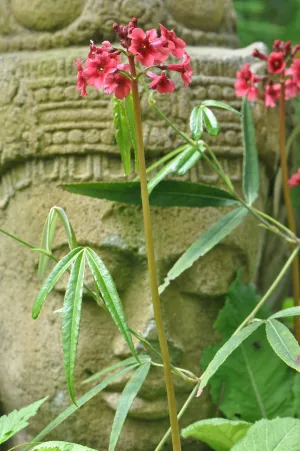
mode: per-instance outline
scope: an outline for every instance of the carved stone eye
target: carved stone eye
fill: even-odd
[[[80,15],[87,0],[47,0],[49,1],[41,0],[11,0],[11,9],[17,21],[22,25],[28,28],[38,31],[54,31],[66,27],[76,19]]]
[[[216,31],[218,27],[221,23],[224,16],[224,0],[167,0],[167,7],[170,13],[177,22],[191,29],[196,29],[206,31]]]

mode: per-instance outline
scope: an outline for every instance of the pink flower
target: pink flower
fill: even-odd
[[[92,85],[99,89],[104,86],[105,79],[108,74],[112,72],[116,69],[117,63],[114,59],[110,58],[109,54],[106,51],[100,54],[96,54],[93,59],[87,59],[86,63],[86,67],[83,72],[83,75],[86,79],[88,85]]]
[[[182,60],[180,64],[171,64],[167,65],[167,69],[173,71],[175,71],[181,73],[181,77],[184,82],[184,86],[187,87],[191,83],[193,70],[189,63],[190,63],[191,59],[185,51]]]
[[[241,69],[242,70],[236,72],[237,79],[234,85],[236,91],[236,95],[239,97],[247,96],[248,100],[252,101],[256,99],[258,95],[258,91],[255,86],[255,82],[259,81],[259,78],[254,75],[250,69],[250,64],[246,63]]]
[[[78,71],[77,78],[76,89],[79,91],[81,91],[81,96],[87,96],[86,87],[86,80],[83,75],[83,69],[81,59],[78,59],[77,62],[74,62],[75,66],[76,66]]]
[[[178,58],[181,58],[185,52],[186,43],[182,39],[178,38],[173,30],[167,30],[164,26],[160,24],[161,35],[167,40],[168,44],[169,51],[173,54],[172,55]]]
[[[286,66],[286,62],[284,60],[284,53],[282,52],[271,52],[268,59],[268,64],[269,72],[271,73],[278,74],[283,72]]]
[[[290,188],[292,188],[298,185],[300,185],[300,169],[298,169],[298,171],[290,177],[289,181],[288,182]]]
[[[289,75],[292,75],[292,78],[297,86],[298,90],[299,93],[300,91],[300,58],[295,58],[293,61],[291,67],[285,72]]]
[[[175,88],[175,85],[173,81],[167,77],[166,78],[165,72],[162,72],[161,75],[157,75],[151,72],[147,72],[147,76],[152,79],[152,81],[150,85],[150,89],[156,90],[160,93],[170,93],[174,92]]]
[[[165,60],[166,56],[161,52],[164,42],[164,40],[158,38],[156,30],[154,29],[145,32],[139,28],[134,28],[128,36],[131,40],[131,44],[129,48],[129,51],[137,55],[137,61],[146,66],[150,66],[156,64]]]
[[[297,97],[298,89],[296,81],[292,78],[290,78],[285,81],[285,96],[286,100]]]
[[[122,99],[128,96],[131,90],[131,80],[123,75],[117,70],[129,71],[129,64],[119,64],[114,72],[107,75],[105,80],[104,89],[106,93],[110,94],[114,93],[118,99]]]
[[[272,108],[276,106],[276,102],[277,100],[280,96],[280,84],[275,84],[272,82],[271,82],[265,86],[265,103],[266,107],[272,107]]]

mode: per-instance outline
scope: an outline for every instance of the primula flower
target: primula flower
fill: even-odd
[[[180,58],[184,55],[185,51],[186,43],[182,39],[178,38],[173,30],[167,30],[161,23],[160,25],[161,35],[166,39],[168,43],[168,47],[173,56],[177,57],[175,58]]]
[[[171,64],[167,65],[167,69],[173,71],[175,71],[181,73],[181,77],[184,82],[184,87],[188,87],[192,80],[192,76],[193,70],[189,63],[190,63],[191,59],[187,53],[185,52],[183,56],[182,60],[180,64]]]
[[[162,52],[164,45],[164,40],[157,38],[157,31],[154,29],[145,32],[139,28],[135,28],[128,36],[131,40],[131,46],[129,47],[129,51],[136,55],[137,55],[136,60],[142,64],[146,66],[150,66],[154,64],[154,61],[156,64],[166,60],[166,55]]]
[[[299,93],[300,91],[300,58],[295,58],[292,63],[290,69],[289,69],[285,72],[290,75],[292,75],[292,78],[294,82],[297,86],[298,90]]]
[[[286,100],[296,97],[298,92],[299,92],[298,87],[296,81],[292,78],[290,78],[285,81],[285,96]]]
[[[174,81],[165,76],[165,72],[162,72],[161,75],[157,75],[151,72],[147,72],[147,76],[152,79],[152,81],[150,85],[150,89],[156,90],[160,93],[170,93],[174,92],[175,88],[175,86]]]
[[[79,91],[81,91],[81,96],[85,96],[87,95],[86,88],[86,80],[83,75],[83,69],[81,59],[78,59],[77,62],[74,62],[75,66],[76,66],[78,71],[77,78],[76,89]]]
[[[290,188],[292,188],[296,186],[300,185],[300,167],[297,172],[291,176],[288,182]]]
[[[241,70],[236,72],[237,80],[235,83],[234,87],[236,91],[236,95],[239,97],[247,96],[248,100],[252,101],[256,99],[258,95],[258,91],[254,83],[260,79],[254,75],[250,69],[250,64],[246,63]]]
[[[110,94],[114,93],[118,99],[122,99],[128,96],[131,90],[131,80],[123,75],[117,70],[129,71],[129,64],[119,64],[114,72],[110,73],[106,76],[104,85],[104,89],[106,93]]]
[[[279,100],[280,94],[280,84],[275,84],[272,82],[271,82],[265,86],[265,103],[266,107],[272,107],[272,108],[276,106],[276,102],[278,98]]]
[[[284,56],[283,52],[273,52],[269,54],[268,62],[268,66],[269,72],[275,74],[279,74],[283,72],[286,66],[286,62],[284,60]]]
[[[115,70],[117,65],[117,62],[109,56],[108,52],[104,52],[101,54],[96,54],[93,59],[87,59],[86,63],[86,67],[83,71],[83,75],[86,79],[88,85],[92,85],[99,89],[104,86],[105,79],[107,75]]]

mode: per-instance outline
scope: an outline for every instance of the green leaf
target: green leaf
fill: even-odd
[[[62,314],[62,338],[64,358],[64,362],[65,374],[68,388],[71,399],[76,405],[74,389],[74,375],[76,358],[81,316],[82,296],[84,279],[85,265],[85,250],[78,254],[73,264],[64,300],[64,304]]]
[[[203,256],[221,241],[239,225],[248,212],[245,208],[239,208],[232,211],[223,217],[192,244],[178,260],[168,273],[163,285],[160,286],[159,290],[161,294],[174,278],[176,278],[187,269],[198,259]]]
[[[99,384],[94,387],[77,400],[77,405],[72,404],[66,409],[58,416],[37,435],[31,442],[36,442],[40,441],[47,435],[63,422],[81,407],[103,390],[110,384],[119,378],[138,366],[140,364],[136,363],[136,364],[127,367],[118,373],[110,376],[105,379]]]
[[[55,441],[49,441],[51,442],[46,442],[38,445],[33,448],[32,451],[84,451],[95,451],[97,450],[88,447],[77,444],[67,442]]]
[[[207,100],[203,102],[202,101],[202,105],[208,107],[218,108],[227,110],[236,114],[241,115],[242,113],[237,110],[229,105],[222,102],[217,101],[213,100]]]
[[[152,192],[149,200],[152,206],[167,207],[179,206],[195,208],[229,206],[238,205],[238,202],[227,192],[209,185],[187,182],[168,180],[164,180],[157,185]],[[141,201],[140,186],[139,182],[116,182],[110,183],[104,182],[96,183],[69,185],[63,185],[63,188],[71,192],[84,195],[95,198],[103,199],[137,205],[141,205]]]
[[[126,385],[122,394],[120,398],[114,419],[110,439],[109,447],[109,451],[114,451],[116,446],[124,423],[130,408],[133,402],[144,382],[147,376],[151,366],[151,360],[141,365],[135,372],[129,381]]]
[[[297,341],[293,335],[286,326],[275,319],[271,319],[267,321],[266,327],[267,337],[271,346],[277,355],[289,366],[295,369],[300,373],[300,347]]]
[[[208,132],[211,136],[216,136],[218,135],[220,131],[220,127],[217,119],[215,115],[210,109],[206,107],[202,107],[203,115],[205,126]]]
[[[201,391],[206,386],[208,382],[211,378],[216,372],[219,368],[226,360],[234,350],[238,348],[244,340],[250,336],[254,331],[264,323],[261,321],[256,321],[241,330],[236,334],[231,337],[217,352],[207,367],[205,371],[201,377],[201,381],[199,389]]]
[[[300,420],[292,418],[275,418],[277,419],[269,420],[263,419],[252,426],[249,429],[245,437],[238,442],[232,449],[232,451],[290,451],[299,451]]]
[[[132,147],[134,149],[135,157],[135,171],[138,172],[139,168],[139,163],[137,149],[137,143],[136,130],[134,112],[133,100],[132,93],[130,93],[124,100],[126,117],[129,130]]]
[[[259,188],[259,170],[258,157],[256,145],[256,134],[254,124],[252,109],[251,105],[246,98],[243,101],[242,109],[243,119],[242,123],[243,133],[244,162],[243,165],[243,189],[246,201],[251,205],[257,199]]]
[[[244,421],[233,421],[221,418],[211,418],[213,419],[201,420],[191,425],[182,430],[182,436],[185,438],[192,438],[197,439],[205,443],[215,451],[230,451],[233,445],[243,438],[252,424]]]
[[[83,250],[80,246],[69,253],[59,261],[47,278],[44,283],[35,301],[32,311],[32,316],[34,320],[38,317],[44,302],[48,295],[51,291],[56,283],[59,279],[73,262],[76,258],[79,252],[82,252]]]
[[[300,315],[300,306],[296,307],[287,308],[283,310],[279,311],[272,315],[269,319],[283,318],[286,317],[296,316]]]
[[[295,186],[290,189],[291,198],[293,206],[299,216],[300,210],[300,186]]]
[[[0,419],[0,444],[5,442],[21,430],[25,428],[28,424],[28,420],[32,417],[36,415],[39,408],[42,404],[46,401],[47,397],[44,398],[32,404],[17,411],[16,410],[7,415],[1,416]]]
[[[130,350],[135,357],[137,357],[137,353],[133,344],[127,321],[120,297],[119,296],[112,278],[108,270],[99,256],[91,249],[87,248],[86,252],[87,260],[93,275],[94,279],[108,310],[111,315],[113,320],[119,329],[128,345]]]
[[[293,416],[295,411],[291,389],[296,373],[275,355],[267,339],[264,327],[260,327],[235,350],[218,370],[210,381],[210,392],[214,403],[218,404],[223,414],[230,419],[240,419],[246,421],[253,422],[263,417],[274,418],[278,416]],[[205,369],[221,346],[226,342],[243,320],[256,307],[259,300],[253,286],[243,284],[239,273],[235,281],[230,285],[224,306],[219,313],[215,326],[222,337],[222,341],[218,344],[210,346],[204,350],[201,360],[201,367]],[[270,316],[269,310],[264,306],[257,314],[259,318],[265,319]]]
[[[199,146],[199,148],[195,150],[193,154],[177,171],[178,175],[183,176],[201,159],[202,155],[205,150],[205,146]]]
[[[131,147],[131,138],[130,133],[125,114],[125,110],[122,102],[118,99],[114,97],[113,104],[113,120],[116,132],[116,141],[120,151],[121,156],[125,174],[127,176],[130,174],[131,166],[130,167],[131,157],[130,153]]]
[[[203,114],[201,106],[197,106],[193,108],[193,109],[190,116],[190,129],[192,133],[192,137],[197,140],[200,139],[203,133]]]

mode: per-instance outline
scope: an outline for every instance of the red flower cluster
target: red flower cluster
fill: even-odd
[[[80,91],[82,96],[87,95],[86,88],[87,85],[93,86],[98,89],[103,88],[106,93],[113,94],[120,99],[128,96],[131,90],[131,80],[133,76],[130,70],[130,65],[122,63],[121,56],[123,54],[128,58],[133,58],[146,68],[139,73],[138,76],[147,76],[153,80],[150,84],[150,89],[156,90],[160,93],[172,93],[175,89],[175,85],[173,81],[168,78],[165,71],[173,71],[180,72],[185,88],[191,83],[193,70],[190,64],[191,59],[187,54],[185,50],[186,44],[182,39],[178,38],[173,30],[168,30],[162,25],[160,25],[160,37],[155,29],[145,31],[137,27],[137,19],[134,17],[128,25],[122,25],[114,24],[113,28],[120,40],[120,44],[126,50],[114,48],[109,41],[104,41],[99,48],[91,40],[90,50],[84,69],[80,59],[75,64],[78,71],[76,88]],[[176,58],[182,58],[179,64],[165,64],[164,62],[171,54]],[[149,68],[161,70],[161,74],[156,74],[150,71]]]
[[[298,169],[298,171],[290,177],[289,181],[288,182],[290,188],[292,188],[296,186],[300,185],[300,169]]]
[[[253,101],[259,96],[258,83],[262,82],[264,86],[264,98],[266,107],[276,107],[276,102],[280,96],[280,82],[284,82],[285,86],[285,99],[295,98],[300,91],[300,58],[295,57],[300,48],[300,44],[292,47],[290,41],[286,42],[275,40],[273,46],[273,50],[268,57],[257,50],[254,50],[253,57],[266,61],[268,69],[268,75],[259,77],[251,71],[249,63],[246,63],[236,75],[237,79],[234,86],[236,91],[236,96],[247,96],[249,101]]]

